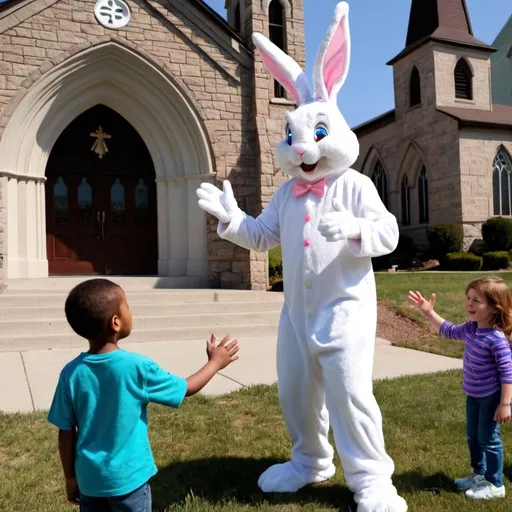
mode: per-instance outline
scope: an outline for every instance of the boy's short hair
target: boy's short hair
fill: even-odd
[[[119,313],[122,300],[122,296],[120,292],[122,288],[113,282],[106,279],[91,279],[81,283],[71,290],[66,300],[65,307],[65,312],[68,323],[78,335],[88,340],[96,340],[106,333],[108,329],[108,325],[112,317]]]

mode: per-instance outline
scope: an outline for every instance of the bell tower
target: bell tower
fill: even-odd
[[[490,56],[494,49],[474,37],[468,12],[466,0],[412,0],[405,48],[387,64],[393,65],[396,113],[398,119],[411,109],[416,108],[460,107],[470,109],[491,110],[492,106],[490,86]]]

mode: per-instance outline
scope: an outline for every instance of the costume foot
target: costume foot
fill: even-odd
[[[335,473],[335,468],[334,464],[325,470],[314,470],[301,465],[290,460],[289,462],[272,466],[265,471],[260,477],[258,481],[258,485],[263,492],[271,492],[292,493],[307,485],[314,483],[318,483],[330,479]]]
[[[407,512],[408,508],[407,504],[404,499],[397,495],[388,498],[382,497],[376,497],[373,499],[367,499],[363,500],[358,503],[357,512]]]

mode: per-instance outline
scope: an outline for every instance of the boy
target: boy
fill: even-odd
[[[131,334],[132,318],[125,294],[121,287],[106,279],[92,279],[79,284],[70,292],[65,304],[66,318],[75,332],[89,341],[90,350],[68,363],[61,373],[48,418],[59,430],[59,450],[66,482],[67,501],[80,506],[80,512],[117,511],[151,511],[151,492],[148,481],[157,473],[149,443],[146,410],[148,403],[155,403],[178,408],[185,397],[193,395],[202,389],[216,373],[237,359],[238,343],[236,339],[230,342],[227,335],[218,346],[214,334],[207,343],[208,363],[196,373],[186,379],[169,374],[149,358],[119,349],[118,342]]]

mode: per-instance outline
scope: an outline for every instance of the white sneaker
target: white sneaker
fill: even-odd
[[[471,489],[467,490],[465,494],[469,499],[476,500],[487,500],[501,498],[505,498],[505,488],[503,484],[501,487],[495,487],[491,482],[484,481],[477,486]]]
[[[472,489],[480,484],[486,480],[483,475],[474,474],[474,475],[468,477],[456,479],[455,484],[460,491],[465,491],[469,489]]]

